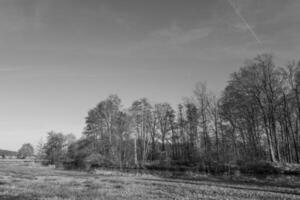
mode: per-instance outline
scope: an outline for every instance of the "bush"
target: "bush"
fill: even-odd
[[[186,167],[194,167],[198,164],[196,162],[192,162],[188,160],[172,160],[171,163],[171,165],[174,165]]]
[[[279,170],[283,171],[281,172],[287,175],[300,175],[300,164],[291,164],[285,163],[283,164],[278,164],[277,167],[281,169]]]
[[[179,162],[177,161],[166,162],[158,161],[154,161],[149,163],[144,164],[144,168],[148,170],[152,170],[167,171],[179,171],[181,172],[188,171],[195,168],[188,166],[188,164],[183,165],[180,160]],[[181,164],[181,165],[179,164],[180,162]]]
[[[262,161],[258,161],[260,162],[250,162],[246,163],[241,166],[240,167],[241,172],[247,174],[261,174],[259,175],[266,174],[277,174],[281,173],[281,171],[274,163]]]
[[[98,168],[113,168],[118,165],[112,162],[112,161],[101,154],[97,153],[92,153],[92,154],[85,158],[84,161],[85,165],[87,169]]]
[[[162,163],[160,162],[162,161],[154,161],[146,163],[143,165],[143,169],[144,168],[148,170],[160,170],[162,171],[167,170],[168,167],[166,166]]]

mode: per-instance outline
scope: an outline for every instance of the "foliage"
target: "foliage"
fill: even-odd
[[[17,157],[20,158],[25,159],[23,158],[29,157],[34,155],[34,150],[33,146],[29,143],[25,143],[27,144],[23,144],[21,148],[18,150],[18,154]]]
[[[300,163],[300,64],[293,61],[284,67],[277,67],[271,54],[261,54],[251,60],[247,60],[240,69],[232,73],[228,82],[219,98],[209,91],[205,83],[197,83],[192,96],[185,99],[175,111],[169,103],[159,103],[151,104],[147,98],[136,99],[129,108],[122,108],[121,99],[116,95],[112,95],[100,102],[87,113],[86,124],[82,138],[76,141],[70,137],[66,137],[61,134],[49,134],[45,147],[47,158],[53,163],[62,159],[78,167],[84,167],[91,155],[99,155],[95,162],[101,163],[105,160],[114,167],[123,168],[148,168],[155,169],[176,168],[177,166],[171,164],[177,161],[188,162],[200,171],[221,172],[234,170],[240,165],[243,172],[266,173],[278,173],[272,167],[273,163]],[[260,160],[260,163],[252,163],[254,160]],[[179,167],[186,167],[182,162]]]
[[[280,168],[277,167],[274,163],[262,161],[258,161],[260,162],[252,162],[244,163],[240,168],[241,172],[247,174],[261,174],[259,175],[268,174],[277,174],[281,173]]]
[[[57,133],[57,132],[52,131],[50,132],[49,132],[47,137],[47,141],[44,145],[43,148],[45,156],[44,159],[47,160],[48,163],[46,164],[52,164],[50,165],[57,164],[62,163],[62,162],[66,157],[67,149],[68,145],[70,145],[71,144],[70,139],[71,137],[71,142],[74,138],[74,137],[70,135],[65,135],[61,133]]]

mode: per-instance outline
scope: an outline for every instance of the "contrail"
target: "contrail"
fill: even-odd
[[[235,12],[242,21],[246,26],[247,28],[258,43],[260,44],[262,43],[261,40],[260,40],[255,32],[251,27],[246,20],[235,6],[233,2],[231,1],[233,0],[228,0],[229,3],[234,10]]]

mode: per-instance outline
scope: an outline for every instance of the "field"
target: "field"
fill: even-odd
[[[57,170],[49,167],[43,167],[20,161],[8,161],[0,160],[0,200],[26,200],[45,199],[50,200],[67,199],[71,200],[112,199],[132,200],[141,199],[238,199],[300,199],[300,182],[299,177],[289,177],[257,179],[245,179],[239,178],[237,179],[223,176],[217,177],[214,176],[200,175],[191,179],[183,178],[172,178],[166,172],[166,176],[150,175],[135,173],[125,173],[110,171],[98,171],[93,173],[74,171]]]

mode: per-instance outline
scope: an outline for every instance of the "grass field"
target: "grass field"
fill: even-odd
[[[36,166],[27,163],[12,161],[0,161],[0,200],[26,200],[45,199],[49,200],[66,199],[72,200],[109,199],[135,200],[138,199],[232,199],[268,199],[272,200],[281,199],[300,199],[300,182],[299,177],[270,178],[261,180],[255,179],[242,179],[234,180],[228,177],[218,177],[202,175],[193,179],[175,178],[168,178],[160,176],[102,171],[94,173],[58,170],[51,168]]]

